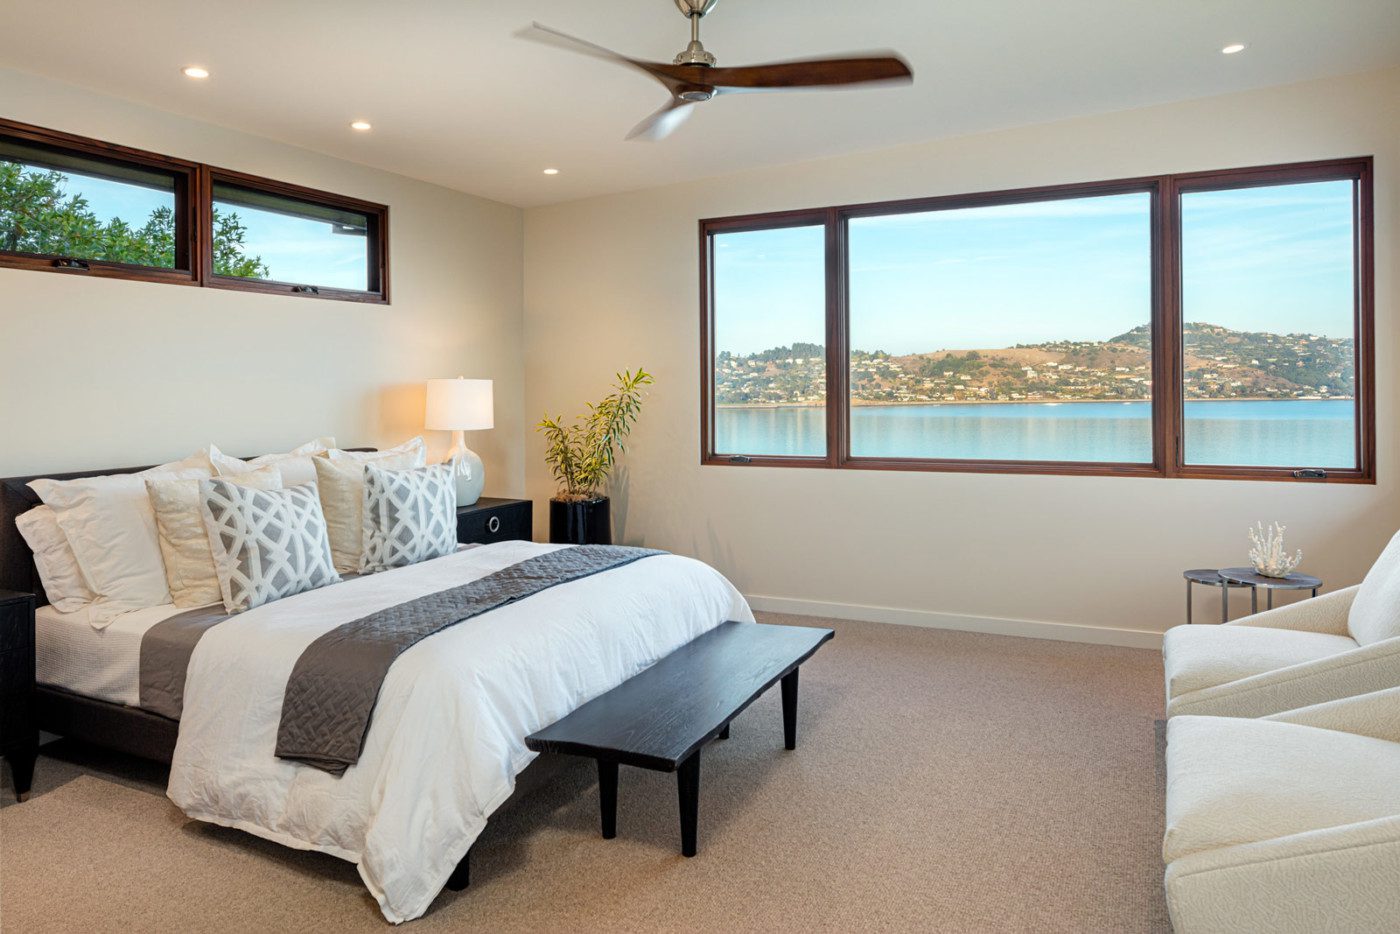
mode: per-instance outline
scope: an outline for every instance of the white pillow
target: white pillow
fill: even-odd
[[[363,524],[364,551],[361,563],[362,570],[371,573],[411,564],[453,553],[457,547],[455,472],[451,463],[409,470],[384,470],[371,463],[364,466],[365,489]]]
[[[175,479],[150,476],[145,482],[155,517],[167,583],[174,604],[178,607],[197,607],[221,602],[222,594],[213,559],[200,501],[199,479]],[[281,488],[281,473],[271,465],[228,478],[229,482],[251,489],[273,490]]]
[[[361,452],[336,449],[329,450],[326,454],[327,458],[338,461],[377,462],[390,457],[397,457],[401,455],[409,455],[411,462],[403,464],[402,468],[418,468],[426,465],[426,444],[420,435],[392,448],[379,451]],[[379,466],[397,469],[388,464],[380,464]]]
[[[340,581],[333,567],[325,523],[314,483],[271,492],[240,487],[225,477],[200,481],[201,506],[226,610],[233,614],[285,597]]]
[[[16,527],[32,551],[41,583],[50,604],[63,613],[73,612],[92,602],[95,596],[85,583],[71,547],[58,524],[54,510],[45,504],[22,513],[16,520]]]
[[[1400,636],[1400,533],[1396,533],[1364,578],[1355,596],[1349,612],[1348,624],[1349,634],[1362,646]]]
[[[214,468],[215,475],[222,477],[233,476],[270,465],[275,465],[281,474],[282,486],[288,488],[316,481],[315,469],[311,459],[312,455],[323,454],[335,447],[334,437],[321,437],[305,443],[287,452],[264,455],[246,461],[226,454],[211,446],[209,456]]]
[[[404,469],[420,466],[425,451],[395,450],[384,452],[330,452],[329,456],[313,458],[319,496],[327,526],[334,565],[339,574],[360,572],[363,550],[363,533],[364,467],[368,462],[385,469]]]
[[[154,515],[145,486],[147,477],[208,478],[211,470],[200,463],[209,456],[202,452],[192,457],[135,474],[119,474],[60,481],[39,478],[29,484],[45,504],[52,507],[86,583],[95,595],[88,617],[95,628],[102,629],[123,612],[171,603],[171,594],[167,586]]]

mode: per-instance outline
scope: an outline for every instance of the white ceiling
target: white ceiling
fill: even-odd
[[[1400,64],[1400,0],[857,0],[722,0],[702,26],[705,45],[727,66],[890,47],[910,61],[916,76],[912,88],[730,96],[702,105],[687,125],[661,143],[623,142],[627,129],[666,100],[660,85],[628,69],[513,37],[533,19],[640,58],[668,61],[688,40],[687,25],[670,0],[94,0],[5,0],[0,38],[0,64],[521,206],[530,206],[732,171]],[[178,70],[189,62],[207,66],[213,76],[202,83],[184,78]],[[1232,41],[1250,43],[1245,53],[1224,57],[1218,49]],[[357,117],[372,121],[372,133],[354,133],[346,124]]]

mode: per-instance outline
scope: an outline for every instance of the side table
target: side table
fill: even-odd
[[[1228,622],[1228,589],[1232,587],[1243,587],[1248,585],[1223,580],[1220,573],[1217,569],[1202,568],[1184,571],[1183,576],[1187,582],[1186,610],[1187,624],[1193,624],[1193,614],[1192,597],[1193,585],[1198,584],[1221,588],[1221,622]]]
[[[1224,583],[1222,587],[1229,584],[1252,587],[1251,602],[1251,613],[1258,613],[1258,589],[1264,589],[1266,593],[1266,609],[1273,609],[1273,593],[1277,591],[1300,590],[1310,590],[1312,598],[1316,596],[1323,583],[1321,579],[1311,575],[1292,573],[1284,578],[1267,577],[1258,573],[1251,567],[1234,567],[1222,569],[1218,572]]]

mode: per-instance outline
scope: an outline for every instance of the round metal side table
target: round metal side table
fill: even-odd
[[[1266,609],[1273,609],[1273,595],[1274,591],[1309,590],[1314,598],[1323,584],[1321,579],[1310,575],[1293,573],[1284,578],[1267,577],[1258,573],[1251,567],[1222,568],[1218,573],[1224,583],[1250,587],[1252,591],[1251,596],[1251,613],[1258,613],[1258,589],[1266,590]]]
[[[1211,568],[1184,570],[1183,576],[1187,582],[1186,610],[1187,624],[1193,624],[1192,592],[1194,584],[1202,584],[1214,588],[1218,586],[1221,590],[1221,622],[1228,622],[1228,589],[1234,587],[1243,587],[1248,585],[1223,580],[1219,571]]]

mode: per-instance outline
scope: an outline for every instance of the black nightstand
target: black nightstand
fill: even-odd
[[[485,544],[511,540],[532,540],[532,501],[522,500],[482,497],[474,505],[457,507],[458,542]]]
[[[34,621],[35,599],[33,594],[0,590],[0,752],[9,763],[18,799],[23,802],[28,798],[38,746],[39,735],[34,718],[35,650]]]

